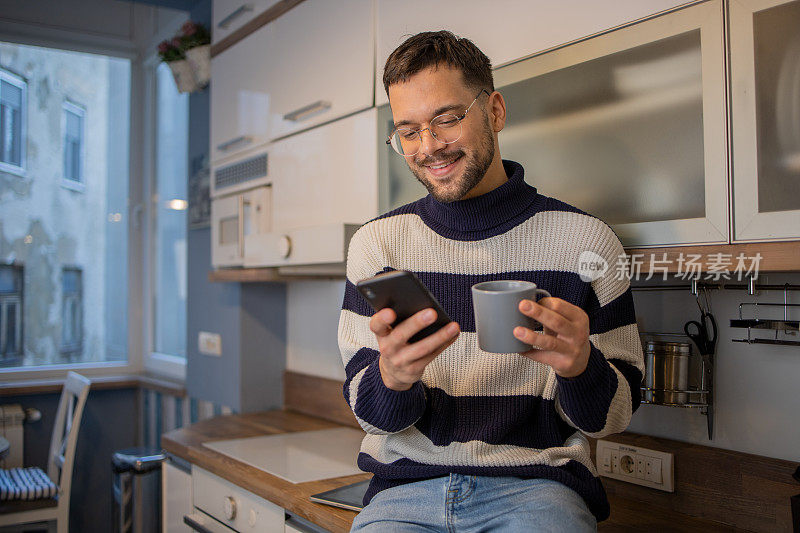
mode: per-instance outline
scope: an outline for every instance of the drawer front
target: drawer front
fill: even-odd
[[[284,529],[284,522],[285,512],[282,508],[239,487],[230,482],[200,468],[192,465],[192,483],[194,506],[215,518],[232,529],[241,532],[283,533]],[[233,509],[233,518],[228,518],[231,514]]]

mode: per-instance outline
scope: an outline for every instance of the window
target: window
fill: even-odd
[[[7,366],[17,363],[22,351],[22,304],[23,270],[21,266],[13,265],[0,265],[0,365]]]
[[[68,183],[79,184],[83,183],[83,154],[84,132],[84,118],[85,112],[83,108],[69,102],[63,103],[64,117],[64,140],[63,147],[64,151],[63,170],[63,177]]]
[[[0,42],[0,70],[3,74],[1,158],[23,165],[31,187],[19,187],[5,197],[0,211],[0,264],[24,264],[24,307],[19,292],[3,292],[3,358],[12,347],[18,355],[5,371],[17,373],[59,365],[128,366],[129,224],[128,215],[129,191],[132,187],[129,172],[131,60],[112,56]],[[69,182],[85,186],[83,195],[59,185]],[[8,83],[6,72],[25,72],[25,83],[16,78]],[[4,288],[13,286],[7,267],[3,270]],[[31,88],[31,106],[25,107],[25,85]],[[27,144],[30,148],[26,159],[20,148]],[[28,124],[27,129],[18,127],[22,116]],[[22,276],[19,269],[16,282],[21,291]],[[13,142],[9,141],[8,132],[13,132]]]
[[[17,174],[25,170],[25,115],[26,93],[27,84],[23,79],[0,68],[0,169]]]
[[[80,353],[82,345],[83,335],[82,277],[82,270],[75,268],[64,268],[62,272],[62,329],[61,352],[65,354],[70,354]]]
[[[150,286],[151,302],[150,326],[152,331],[150,357],[146,364],[150,369],[179,376],[180,372],[185,372],[186,342],[187,241],[188,128],[188,96],[178,92],[169,67],[163,63],[153,66],[155,105],[154,137],[155,143],[150,215],[152,223],[151,233],[153,256],[152,270],[153,274]]]

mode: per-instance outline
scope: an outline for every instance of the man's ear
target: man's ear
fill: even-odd
[[[504,128],[506,119],[506,104],[502,95],[497,91],[493,91],[489,97],[487,105],[488,105],[488,110],[490,114],[490,120],[493,131],[498,132]]]

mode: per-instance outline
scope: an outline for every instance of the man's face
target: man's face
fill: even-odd
[[[462,134],[458,140],[449,144],[438,142],[427,130],[422,133],[422,143],[416,155],[404,157],[411,171],[435,199],[441,202],[450,202],[470,197],[469,193],[484,177],[495,155],[495,143],[494,134],[485,110],[486,97],[484,92],[478,99],[461,122]],[[465,86],[461,71],[450,67],[443,66],[423,70],[409,78],[406,82],[389,86],[389,98],[395,125],[418,130],[428,127],[431,119],[445,112],[460,116],[475,98],[478,91]]]

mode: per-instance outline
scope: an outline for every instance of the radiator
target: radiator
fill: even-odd
[[[0,405],[0,434],[9,441],[9,452],[5,459],[0,460],[0,465],[4,468],[23,467],[23,450],[24,440],[23,423],[25,419],[25,412],[19,404],[13,404],[11,405]]]

